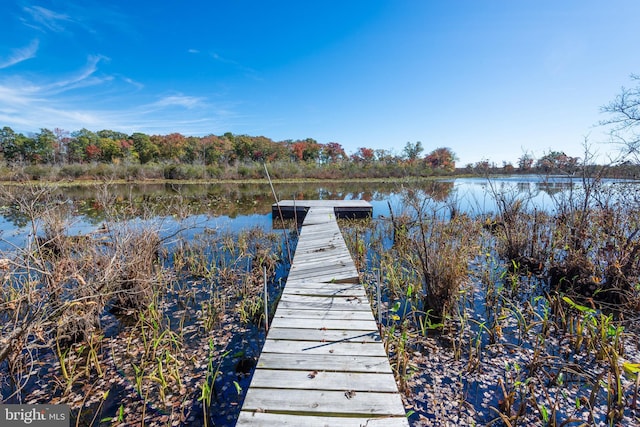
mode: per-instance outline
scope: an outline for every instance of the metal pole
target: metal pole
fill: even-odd
[[[382,319],[381,292],[381,274],[380,269],[377,274],[377,304],[378,322],[381,327],[382,324]]]
[[[266,266],[263,266],[264,289],[264,302],[265,324],[265,331],[268,331],[269,327],[269,323],[268,302],[268,294],[267,277]]]
[[[292,258],[289,244],[289,240],[286,233],[286,229],[282,212],[281,207],[272,182],[270,177],[266,163],[263,163],[266,175],[277,207],[282,226],[283,232],[285,239],[285,244],[287,251],[288,258],[290,265],[292,262]]]

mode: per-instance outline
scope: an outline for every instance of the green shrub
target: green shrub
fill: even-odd
[[[31,165],[24,168],[24,172],[27,177],[32,180],[55,180],[58,174],[58,168],[54,166],[46,165]]]
[[[87,174],[87,166],[79,164],[70,164],[64,166],[60,168],[60,178],[75,179],[79,178]]]

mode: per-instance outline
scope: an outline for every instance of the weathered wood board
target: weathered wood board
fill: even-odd
[[[359,276],[335,219],[334,206],[349,211],[350,201],[296,201],[291,204],[283,204],[281,208],[305,210],[306,214],[288,278],[272,322],[238,421],[237,426],[302,426],[306,427],[327,426],[408,426],[404,408],[364,287],[359,282]],[[363,212],[370,209],[370,205],[357,201],[352,208]]]

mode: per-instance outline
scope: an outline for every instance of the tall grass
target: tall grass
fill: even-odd
[[[458,410],[476,412],[479,398],[490,412],[473,420],[479,424],[504,425],[617,425],[635,420],[633,410],[638,393],[637,350],[628,355],[629,348],[634,348],[640,332],[634,322],[640,309],[640,257],[640,217],[637,192],[634,186],[603,186],[600,181],[579,181],[567,195],[556,195],[554,207],[544,213],[530,203],[531,195],[521,195],[494,190],[497,212],[464,215],[445,201],[440,203],[410,192],[391,217],[370,223],[344,224],[345,238],[359,262],[362,276],[381,286],[382,304],[378,304],[373,285],[369,287],[375,309],[382,314],[381,331],[397,380],[407,402],[439,423],[451,422],[452,412],[440,413],[428,407],[440,405],[420,390],[426,379],[450,375],[444,383],[457,384]],[[458,366],[458,371],[426,361],[436,358]],[[478,398],[476,387],[479,382],[486,389]],[[434,396],[453,392],[433,391]]]
[[[25,402],[70,403],[73,418],[80,423],[110,418],[131,424],[139,424],[166,419],[170,422],[182,422],[192,414],[205,414],[204,423],[210,425],[211,409],[202,405],[216,405],[221,378],[199,361],[208,360],[220,369],[229,369],[227,359],[243,357],[224,350],[234,334],[263,324],[263,309],[250,308],[262,302],[263,271],[271,281],[282,264],[283,236],[252,228],[233,234],[208,230],[187,239],[181,235],[189,225],[168,236],[153,212],[125,203],[114,203],[114,196],[106,185],[96,201],[104,207],[106,220],[90,234],[75,236],[68,232],[74,220],[74,206],[61,198],[54,187],[26,186],[20,190],[2,193],[2,204],[31,229],[27,244],[0,255],[0,342],[8,344],[0,347],[0,374],[3,403]],[[48,386],[40,391],[33,388],[35,376],[42,377]],[[196,396],[207,383],[207,398],[198,402]],[[200,343],[209,341],[216,345],[205,354]],[[89,386],[93,393],[78,399]]]

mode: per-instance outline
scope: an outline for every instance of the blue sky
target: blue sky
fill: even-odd
[[[442,146],[450,147],[458,156],[460,165],[486,159],[500,163],[505,160],[514,162],[526,151],[538,157],[551,149],[582,157],[585,136],[602,156],[611,150],[602,128],[593,125],[604,118],[599,108],[614,98],[622,86],[631,85],[630,73],[640,73],[639,29],[640,3],[636,0],[595,1],[591,0],[354,0],[290,1],[196,0],[188,1],[4,0],[0,17],[0,125],[25,133],[56,127],[71,131],[110,129],[130,133],[204,135],[226,133],[263,135],[276,140],[313,138],[322,143],[339,142],[350,153],[361,147],[388,149],[399,155],[407,142],[421,141],[427,152]]]

